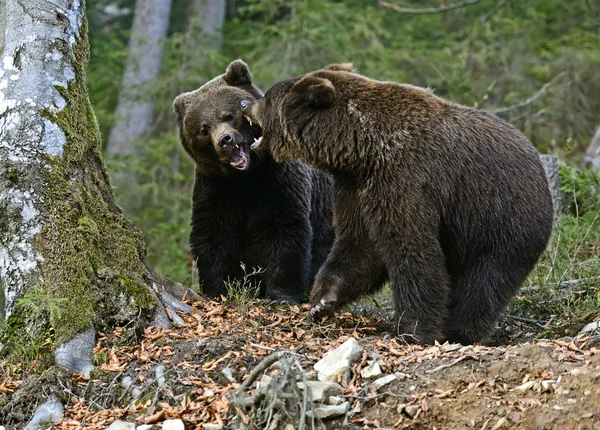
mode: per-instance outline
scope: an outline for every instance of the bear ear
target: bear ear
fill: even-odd
[[[227,84],[234,86],[252,85],[252,77],[249,69],[246,63],[240,59],[237,59],[229,64],[225,73],[223,77]]]
[[[352,63],[343,63],[341,64],[331,64],[326,66],[321,70],[334,71],[353,73],[357,73],[357,71],[354,67]]]
[[[330,80],[314,76],[305,76],[293,85],[292,90],[297,96],[297,102],[303,102],[310,106],[323,108],[330,107],[333,103],[335,99],[335,88]]]
[[[176,97],[173,102],[173,109],[175,113],[176,113],[178,117],[183,117],[183,116],[185,112],[185,101],[187,94],[188,93],[183,93]]]

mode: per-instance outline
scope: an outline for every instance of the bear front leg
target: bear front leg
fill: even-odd
[[[310,296],[310,302],[312,306],[309,312],[309,319],[314,322],[318,322],[324,318],[330,316],[343,305],[380,288],[388,279],[385,267],[368,238],[354,235],[342,235],[337,238],[325,263],[317,275]]]
[[[265,289],[265,298],[277,303],[298,304],[302,302],[307,289],[311,263],[311,251],[312,231],[308,220],[297,219],[294,223],[281,223],[271,227],[273,234],[268,242],[263,245],[267,252],[268,264],[264,275]]]

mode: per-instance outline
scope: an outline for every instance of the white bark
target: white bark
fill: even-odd
[[[110,133],[107,148],[107,152],[111,154],[135,154],[135,148],[130,144],[135,140],[145,136],[150,132],[152,125],[154,104],[148,97],[144,97],[145,90],[144,85],[158,77],[160,72],[165,38],[167,34],[171,5],[171,0],[137,0],[134,13],[134,18],[131,37],[129,43],[129,55],[122,81],[118,102],[115,114],[116,122]]]
[[[191,0],[190,9],[190,22],[189,26],[191,31],[196,31],[200,32],[210,40],[215,50],[220,50],[221,46],[221,30],[225,19],[226,11],[226,0]]]
[[[594,171],[600,172],[600,123],[596,129],[594,134],[586,151],[584,156],[584,160]]]
[[[26,289],[41,284],[39,264],[42,260],[34,245],[45,221],[41,207],[44,200],[44,184],[40,183],[41,173],[51,167],[46,161],[49,156],[62,156],[66,138],[58,126],[44,117],[41,111],[60,112],[65,106],[65,101],[55,86],[67,87],[68,82],[76,78],[71,63],[73,49],[83,18],[84,6],[81,0],[6,0],[4,42],[0,65],[0,276],[4,305],[0,312],[0,317],[8,317],[14,309],[16,299],[22,295]]]

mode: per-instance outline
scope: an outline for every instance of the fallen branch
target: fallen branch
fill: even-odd
[[[490,11],[482,20],[483,24],[490,20],[493,16],[503,8],[510,0],[503,0]]]
[[[535,325],[545,330],[549,328],[545,326],[539,321],[534,319],[522,317],[511,315],[509,315],[509,318],[513,319],[513,320],[526,323]]]
[[[430,14],[441,13],[472,5],[479,2],[481,0],[466,0],[459,3],[442,6],[435,8],[420,8],[422,9],[407,8],[395,5],[382,0],[378,3],[380,7],[388,8],[400,13],[407,14]]]
[[[524,107],[532,103],[537,100],[543,95],[544,95],[549,88],[560,78],[564,77],[564,72],[560,72],[555,78],[543,85],[541,89],[531,96],[525,100],[513,105],[503,108],[499,108],[490,111],[496,114],[504,113]]]
[[[556,288],[560,289],[569,288],[575,288],[581,285],[588,284],[586,283],[600,282],[600,276],[595,276],[597,277],[584,278],[558,282],[538,285],[534,285],[529,287],[525,287],[521,288],[520,292],[526,292],[537,291],[543,288]]]
[[[426,373],[434,373],[439,371],[453,366],[465,360],[470,358],[476,360],[477,360],[477,357],[470,355],[463,355],[452,362],[447,364],[441,365],[433,369],[426,371]]]
[[[237,391],[240,392],[245,389],[249,388],[252,384],[266,369],[279,360],[284,356],[284,351],[278,351],[264,358],[251,372],[248,377],[244,380],[242,384]]]

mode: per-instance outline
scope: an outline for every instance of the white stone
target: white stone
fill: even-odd
[[[307,385],[309,390],[311,394],[311,400],[314,402],[320,402],[330,396],[335,396],[343,393],[344,390],[339,384],[330,382],[307,381]],[[299,389],[304,390],[304,383],[300,382],[297,385]]]
[[[382,377],[374,381],[371,386],[377,390],[381,389],[384,386],[392,382],[393,381],[398,379],[396,375],[395,374],[391,374]]]
[[[164,420],[162,429],[165,430],[185,430],[185,427],[183,421],[179,419],[174,419],[170,420]]]
[[[335,418],[345,414],[350,410],[350,402],[345,402],[339,405],[333,405],[320,407],[315,409],[311,411],[310,410],[306,412],[306,415],[311,418],[314,417],[322,419],[326,419]]]
[[[120,420],[116,420],[106,429],[109,430],[136,430],[136,425],[133,423],[128,422]]]
[[[205,430],[220,430],[224,427],[222,425],[210,423],[206,423],[202,425],[202,429]]]
[[[409,405],[405,407],[404,411],[409,417],[413,418],[416,414],[420,408],[420,406],[418,405]]]
[[[325,382],[336,382],[338,375],[348,376],[352,364],[360,358],[362,354],[362,348],[355,338],[350,338],[339,347],[325,354],[322,359],[317,362],[314,367],[318,372],[318,380]]]
[[[136,427],[136,430],[149,430],[153,428],[154,426],[149,424],[145,424]]]
[[[63,417],[63,413],[64,409],[62,404],[56,395],[52,394],[45,403],[39,406],[36,410],[32,418],[24,429],[27,430],[37,430],[41,427],[42,423],[57,423],[61,421]]]
[[[332,405],[338,405],[342,403],[343,401],[343,399],[337,396],[329,396],[327,399],[327,404]]]
[[[373,378],[381,375],[382,373],[380,366],[377,360],[376,360],[361,370],[361,377],[365,379]]]
[[[581,336],[581,334],[585,334],[593,332],[596,330],[600,329],[600,319],[599,321],[595,321],[588,324],[581,329],[579,333]]]

